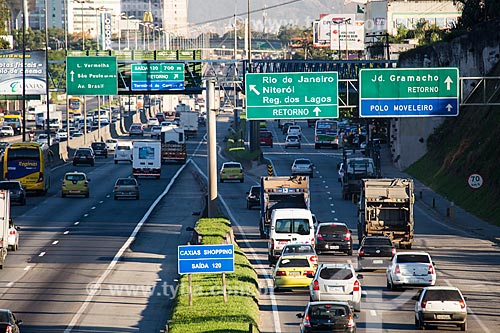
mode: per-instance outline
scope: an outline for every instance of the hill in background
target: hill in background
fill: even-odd
[[[250,0],[252,28],[256,31],[263,31],[264,21],[264,11],[254,12],[267,7],[265,20],[266,24],[266,32],[277,32],[280,26],[292,25],[302,27],[310,27],[313,20],[318,19],[320,14],[347,13],[356,14],[356,4],[352,3],[344,4],[344,0],[301,0],[297,1],[291,0]],[[233,16],[235,13],[242,18],[246,18],[247,6],[247,0],[219,0],[215,1],[197,0],[188,0],[188,22],[191,24],[198,24],[209,21],[219,19],[217,22],[207,23],[208,27],[218,33],[223,35],[225,27],[230,27],[233,21]]]
[[[493,224],[500,226],[500,173],[499,169],[500,153],[500,107],[496,106],[485,107],[469,106],[462,106],[458,117],[448,118],[434,133],[428,140],[428,153],[406,170],[413,176],[458,205],[477,216]],[[478,173],[484,178],[484,184],[479,190],[473,190],[468,187],[467,180],[470,173]],[[492,72],[489,76],[500,76],[500,62]],[[491,102],[500,103],[500,94],[496,98]]]

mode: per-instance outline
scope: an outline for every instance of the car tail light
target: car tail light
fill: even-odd
[[[358,291],[359,293],[360,289],[360,284],[358,280],[357,280],[354,282],[353,291]]]
[[[315,239],[313,238],[311,238],[311,244],[314,248],[315,243]]]
[[[323,241],[324,240],[322,235],[320,234],[317,235],[317,240],[319,241]]]
[[[15,235],[16,233],[16,231],[14,230],[10,230],[9,233],[11,235]]]
[[[399,265],[396,265],[394,269],[394,274],[400,274],[401,273]]]
[[[345,240],[347,241],[351,239],[351,233],[349,232],[347,232],[344,237],[344,241]]]
[[[396,249],[394,246],[391,251],[393,257],[396,253]]]
[[[314,271],[309,271],[305,270],[303,275],[305,276],[309,275],[313,275],[314,273]]]
[[[461,309],[464,309],[466,306],[465,301],[462,299],[459,301]]]
[[[432,265],[429,265],[428,272],[428,274],[434,274],[434,269]]]
[[[313,283],[313,290],[319,291],[317,290],[321,289],[319,288],[319,284],[317,280],[314,280]]]
[[[421,305],[422,309],[425,309],[427,302],[426,300],[422,300]]]
[[[270,244],[270,249],[274,249],[275,247],[275,243],[274,239],[271,239]]]
[[[306,327],[311,327],[310,320],[310,318],[308,314],[304,317],[304,321],[303,325]]]
[[[317,264],[318,262],[318,257],[314,255],[315,256],[310,256],[309,259],[310,262],[314,264]]]
[[[350,313],[350,315],[348,315],[348,321],[347,326],[350,327],[354,327],[355,324],[354,323],[353,317]]]
[[[364,255],[364,251],[361,247],[358,251],[358,255],[359,257],[363,257]]]
[[[43,182],[44,178],[44,177],[43,173],[40,172],[38,180],[38,182]]]
[[[279,269],[276,273],[276,276],[284,276],[288,275],[286,273],[286,271],[279,271]]]
[[[6,329],[5,333],[12,333],[13,331],[12,330],[12,326],[11,325],[7,325],[6,328]]]

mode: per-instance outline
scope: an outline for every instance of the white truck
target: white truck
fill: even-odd
[[[165,163],[171,161],[177,162],[183,164],[186,162],[187,157],[185,139],[185,134],[183,129],[175,125],[170,125],[162,127],[160,136],[161,140],[161,145],[162,149],[161,158],[162,162]]]
[[[52,132],[57,132],[58,129],[63,127],[62,126],[63,118],[62,111],[56,111],[55,106],[50,110],[49,115],[50,119],[49,126]],[[40,112],[35,115],[35,124],[38,129],[42,129],[45,127],[46,117],[47,114],[45,109],[45,112]]]
[[[198,112],[186,111],[181,111],[180,114],[180,125],[184,130],[184,132],[186,136],[186,138],[192,137],[196,137],[197,136],[198,128],[198,116],[199,116]]]
[[[141,176],[147,176],[154,177],[159,180],[161,173],[161,143],[156,140],[135,140],[132,144],[132,153],[133,157],[132,159],[133,175],[136,179]]]
[[[9,224],[10,216],[10,194],[9,190],[0,190],[0,269],[3,269],[3,265],[4,265],[7,254],[8,248]]]

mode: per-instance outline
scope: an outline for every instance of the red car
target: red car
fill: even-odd
[[[272,148],[273,146],[273,136],[271,132],[269,131],[260,131],[260,145],[263,146],[268,146]]]

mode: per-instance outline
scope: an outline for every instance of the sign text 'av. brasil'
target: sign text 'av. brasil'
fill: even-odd
[[[440,116],[457,116],[459,111],[459,68],[398,68],[396,69],[361,69],[359,75],[360,111],[360,117],[417,117]]]
[[[184,274],[209,273],[217,273],[234,272],[234,244],[220,244],[218,245],[182,245],[178,246],[178,274]]]
[[[115,56],[70,56],[66,58],[67,69],[66,74],[67,95],[118,95],[117,65],[117,61]]]
[[[245,77],[245,91],[247,102],[247,119],[251,120],[266,119],[281,119],[338,118],[338,72],[301,72],[299,73],[248,73]]]
[[[140,64],[131,64],[131,91],[137,91],[146,90],[151,91],[184,90],[184,82],[185,78],[184,73],[184,64],[180,63],[144,63]]]

